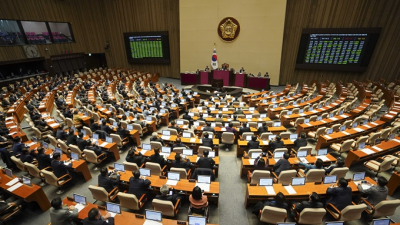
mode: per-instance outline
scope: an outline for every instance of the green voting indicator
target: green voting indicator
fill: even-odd
[[[130,43],[131,54],[132,58],[138,59],[143,58],[161,58],[163,57],[162,44],[162,40],[161,36],[132,36],[134,37],[129,37]]]

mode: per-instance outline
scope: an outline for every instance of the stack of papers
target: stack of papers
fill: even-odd
[[[347,118],[347,116],[345,115],[339,115],[343,118]]]
[[[324,161],[329,161],[329,158],[326,156],[314,156],[318,159],[320,159]]]
[[[307,159],[303,157],[298,159],[303,163],[304,163],[308,164],[309,163]]]
[[[264,140],[266,141],[262,141],[262,142],[264,145],[268,145],[269,144],[268,140]]]
[[[75,205],[75,207],[78,211],[79,213],[84,207],[85,209],[85,205],[79,203]]]
[[[160,137],[164,140],[169,140],[170,138],[170,136],[162,136]],[[202,129],[204,128],[203,126]]]
[[[368,189],[373,186],[368,184],[363,184],[360,182],[353,182],[357,185],[361,185],[364,190]]]
[[[254,165],[255,159],[248,159],[250,165]]]
[[[226,128],[221,128],[221,131],[226,131]]]
[[[319,112],[315,110],[313,110],[310,112],[317,113]]]
[[[324,137],[328,139],[333,139],[328,135],[324,135]]]
[[[104,142],[99,146],[104,147],[108,144],[110,144],[108,142]]]
[[[302,113],[298,114],[301,116],[306,116],[306,114]]]
[[[297,193],[290,184],[289,186],[284,186],[286,190],[289,194],[296,194]]]
[[[361,151],[368,155],[372,154],[376,153],[375,152],[369,149],[362,149]]]
[[[309,123],[304,124],[306,125],[309,126],[313,126]]]
[[[373,122],[370,123],[376,126],[379,125],[377,123]]]
[[[23,185],[24,184],[17,182],[19,183],[17,183],[6,190],[8,190],[10,192],[12,192]]]
[[[27,146],[31,146],[37,143],[33,142],[30,142],[32,143],[27,144]]]
[[[178,181],[176,180],[168,180],[166,183],[166,185],[176,186]]]
[[[275,191],[273,187],[274,186],[265,186],[266,190],[269,196],[270,195],[276,195]]]
[[[342,133],[346,135],[350,135],[350,133],[343,131]]]
[[[49,125],[52,127],[55,127],[60,125],[57,123],[53,123]]]
[[[364,125],[365,127],[370,128],[372,127],[368,125]]]
[[[339,120],[337,118],[333,117],[331,118],[330,119],[334,121]]]
[[[202,191],[203,189],[205,192],[209,192],[210,188],[210,184],[202,183],[196,183],[196,186],[200,187]]]
[[[382,149],[376,146],[373,146],[372,148],[378,151],[382,151]]]
[[[143,148],[140,152],[143,156],[147,151],[148,150],[143,150]]]

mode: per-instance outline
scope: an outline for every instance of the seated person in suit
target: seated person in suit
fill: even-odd
[[[267,71],[266,74],[265,73],[264,78],[269,78],[269,75]]]
[[[13,153],[14,156],[19,157],[22,152],[22,150],[26,145],[22,143],[22,139],[18,136],[14,138]]]
[[[72,163],[70,163],[67,165],[63,164],[65,163],[61,161],[60,160],[61,157],[59,153],[55,153],[53,156],[53,159],[51,163],[51,166],[53,170],[54,175],[58,178],[59,178],[65,175],[65,174],[69,174],[69,172],[68,170],[72,168]]]
[[[101,126],[97,123],[94,122],[94,118],[92,118],[94,117],[90,118],[90,128],[92,132],[96,132],[96,131],[101,129]]]
[[[189,111],[186,111],[184,115],[183,114],[182,119],[188,120],[189,122],[192,121],[192,118],[189,114],[188,116]]]
[[[270,147],[272,152],[277,148],[283,148],[284,146],[284,142],[282,141],[281,140],[280,134],[279,136],[278,134],[275,138],[275,140],[270,142]]]
[[[199,158],[198,163],[197,161],[198,167],[199,168],[203,168],[212,169],[215,164],[215,160],[214,162],[213,158],[209,158],[208,155],[209,155],[209,151],[208,150],[204,150],[203,153],[203,157]]]
[[[143,194],[147,193],[147,188],[151,183],[151,181],[145,178],[140,178],[140,171],[138,170],[133,172],[133,177],[130,177],[129,182],[129,186],[128,193],[133,194],[138,198],[136,199],[140,199],[140,198]]]
[[[55,197],[51,202],[50,214],[51,224],[70,225],[76,225],[75,221],[74,220],[78,218],[78,209],[76,208],[72,205],[68,207],[63,207],[63,203],[60,197]]]
[[[192,211],[192,213],[201,214],[203,214],[204,213],[202,209],[208,207],[208,200],[206,195],[203,195],[202,191],[200,187],[196,186],[193,190],[191,195],[189,197],[190,206]]]
[[[86,147],[85,149],[94,151],[94,153],[98,156],[102,154],[103,153],[101,149],[101,147],[94,143],[90,142],[91,143],[87,146]],[[106,157],[106,155],[105,155],[100,158]]]
[[[83,125],[83,118],[78,114],[78,110],[74,111],[73,117],[73,121],[75,126],[79,126]]]
[[[252,135],[252,139],[251,137],[252,140],[248,141],[247,146],[248,150],[253,149],[260,149],[259,142],[258,140],[257,142],[257,137],[256,135]]]
[[[179,198],[179,194],[175,193],[175,192],[174,188],[172,191],[173,191],[172,195],[169,194],[169,187],[165,184],[161,186],[160,191],[161,195],[156,195],[155,199],[167,201],[171,201],[174,206],[176,202]]]
[[[59,139],[63,140],[64,141],[66,140],[68,135],[63,126],[64,125],[60,125],[56,133],[56,137]]]
[[[114,225],[114,219],[109,212],[104,216],[102,216],[98,208],[93,208],[89,210],[88,217],[86,218],[82,221],[83,225]]]
[[[331,208],[331,207],[327,205],[330,203],[334,205],[337,209],[341,211],[342,210],[347,206],[352,204],[352,189],[348,186],[348,182],[345,178],[341,177],[338,181],[338,187],[335,187],[335,184],[333,184],[328,188],[326,192],[329,197],[330,195],[330,197],[326,202],[326,206]]]
[[[331,173],[333,169],[337,168],[341,168],[344,167],[345,160],[341,157],[338,157],[336,162],[335,164],[330,166],[326,168],[325,167],[325,172],[327,175]]]
[[[263,157],[263,153],[261,153],[254,161],[254,169],[257,170],[267,170],[269,166],[268,154],[266,154],[266,162]]]
[[[73,115],[69,108],[65,108],[64,112],[63,113],[63,114],[65,118],[69,118],[72,119],[73,117]]]
[[[150,141],[159,142],[160,142],[162,146],[165,146],[163,139],[158,137],[158,136],[157,132],[153,132],[152,134],[152,138],[151,136]]]
[[[294,147],[295,145],[294,149],[297,151],[300,147],[308,146],[307,145],[306,133],[302,132],[298,138],[294,141]]]
[[[77,138],[75,134],[73,129],[70,129],[68,133],[68,135],[66,139],[67,139],[66,141],[66,145],[77,145],[77,141],[76,140]]]
[[[133,148],[137,148],[136,147],[132,147],[132,148],[128,153],[126,157],[126,160],[127,162],[136,163],[138,167],[142,166],[145,162],[145,157],[140,153],[142,152],[138,152]]]
[[[52,158],[49,157],[51,156],[44,153],[44,148],[42,147],[38,147],[37,152],[38,152],[36,156],[38,163],[38,168],[41,170],[47,167],[50,167],[51,165]]]
[[[116,132],[120,137],[122,139],[126,139],[124,138],[129,137],[129,132],[130,134],[129,130],[122,128],[122,126],[121,122],[118,122],[118,127]]]
[[[175,158],[175,159],[172,163],[172,167],[177,168],[182,168],[186,169],[187,172],[191,167],[191,164],[189,159],[187,158],[183,161],[182,162],[181,155],[180,153],[176,153]]]
[[[311,169],[323,169],[323,160],[319,158],[318,158],[315,163],[314,165],[310,164],[307,164],[296,160],[295,162],[297,162],[299,166],[304,166],[305,168],[304,174],[308,174],[306,173]]]
[[[319,196],[316,192],[312,192],[312,193],[309,197],[309,201],[304,201],[300,203],[295,203],[295,207],[291,209],[291,212],[293,217],[297,217],[297,213],[301,213],[303,209],[308,208],[322,208],[324,207]]]
[[[263,122],[261,127],[258,128],[258,133],[260,137],[262,133],[268,132],[268,127],[266,122]]]
[[[109,194],[116,186],[117,188],[120,180],[120,176],[121,175],[117,174],[117,179],[113,179],[109,177],[108,171],[107,167],[103,167],[100,171],[100,173],[98,177],[98,186],[101,187],[103,187]]]
[[[215,122],[219,122],[223,123],[224,121],[222,114],[217,115],[219,116],[216,115],[216,117]]]
[[[291,169],[291,165],[289,161],[288,160],[290,156],[288,153],[285,153],[281,159],[273,166],[273,170],[278,177],[280,173],[281,172],[285,170],[289,170]]]
[[[178,137],[176,140],[174,146],[173,144],[173,148],[178,147],[183,147],[187,148],[187,146],[185,144],[181,143],[181,139]]]
[[[78,138],[76,138],[76,142],[79,149],[82,151],[88,146],[92,144],[90,143],[92,143],[90,139],[85,140],[83,139],[84,135],[81,131],[78,136]]]
[[[35,150],[29,151],[29,149],[27,148],[23,148],[22,153],[20,156],[20,160],[24,163],[24,162],[31,163],[36,163],[36,161],[32,154]]]
[[[259,72],[257,76],[257,77],[261,77],[261,72]]]
[[[239,130],[239,134],[242,135],[243,135],[244,132],[251,132],[250,127],[247,127],[247,123],[245,121],[244,123],[243,121],[242,126]]]
[[[215,131],[213,127],[211,127],[211,122],[206,122],[206,124],[207,126],[203,128],[203,133],[205,131],[209,131],[215,133]]]
[[[231,132],[235,134],[239,131],[236,130],[236,128],[233,128],[233,124],[230,122],[228,127],[226,127],[226,132]]]
[[[367,195],[369,196],[365,199],[374,206],[383,201],[386,199],[388,193],[388,189],[386,186],[388,182],[384,177],[380,176],[378,176],[377,179],[377,186],[373,185],[368,182],[366,182],[370,185],[372,185],[373,186],[367,189],[363,189],[362,185],[359,183],[357,186],[359,191],[363,194]]]
[[[160,164],[160,167],[163,168],[166,162],[166,159],[165,161],[164,157],[159,154],[160,150],[160,148],[156,147],[154,149],[154,154],[150,156],[150,160],[151,162]]]
[[[101,129],[102,130],[108,133],[110,133],[114,130],[109,126],[107,124],[107,120],[103,120],[102,122]]]
[[[171,121],[170,125],[171,124],[170,128],[169,126],[168,128],[173,129],[175,129],[179,135],[180,132],[181,134],[181,128],[174,122],[176,121]]]
[[[210,139],[209,136],[210,138],[210,134],[206,132],[203,132],[203,136],[205,137],[202,138],[202,142],[203,146],[209,147],[212,148],[213,146],[213,140],[212,136]]]
[[[276,208],[288,209],[288,205],[285,201],[285,197],[283,193],[281,192],[278,192],[274,198],[274,201],[261,201],[257,202],[255,206],[252,211],[256,216],[258,216],[261,209],[262,210],[265,206],[278,207]]]

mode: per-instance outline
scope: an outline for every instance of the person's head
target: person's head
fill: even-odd
[[[312,193],[309,197],[310,202],[315,202],[313,203],[318,202],[320,201],[320,197],[319,196],[316,192],[312,192]]]
[[[187,111],[186,110],[185,115],[188,115],[189,112]]]
[[[152,135],[153,138],[157,138],[157,132],[153,132]]]
[[[230,122],[229,125],[230,129],[231,128],[233,127],[233,123]]]
[[[58,128],[58,130],[63,130],[63,124],[61,124]]]
[[[181,139],[179,137],[176,139],[176,143],[179,143],[177,144],[181,143]]]
[[[203,153],[204,157],[208,157],[209,153],[209,151],[208,150],[204,150]]]
[[[69,135],[73,135],[74,133],[73,129],[70,129],[68,133]]]
[[[378,176],[377,181],[378,185],[381,187],[382,187],[386,186],[388,182],[384,177],[380,176]]]
[[[42,147],[38,147],[37,149],[38,153],[43,153],[44,152],[44,148]]]
[[[205,131],[204,136],[205,138],[209,138],[209,134],[206,132]]]
[[[283,204],[285,201],[285,197],[283,193],[281,192],[279,192],[279,194],[278,192],[274,198],[276,202],[276,203],[281,204]]]
[[[93,124],[94,122],[94,118],[92,116],[90,119],[90,124]]]
[[[29,150],[27,148],[23,148],[22,150],[22,154],[29,154]]]
[[[126,115],[123,115],[122,118],[122,120],[126,120],[127,119]]]
[[[121,122],[118,122],[117,124],[118,128],[122,128],[122,126]]]
[[[93,208],[89,211],[88,215],[88,219],[92,221],[95,220],[99,219],[101,217],[100,210],[99,212],[98,208]]]
[[[344,188],[348,186],[348,182],[345,178],[341,177],[342,178],[339,178],[338,182],[339,186]]]
[[[262,157],[261,159],[259,159],[257,163],[257,167],[262,168],[266,167],[265,166],[265,161]]]
[[[201,200],[202,198],[202,192],[200,187],[196,186],[195,186],[192,192],[192,195],[193,199],[197,200]]]
[[[108,171],[107,167],[102,167],[104,168],[101,168],[100,172],[102,176],[107,176],[108,172]]]
[[[181,156],[180,153],[176,153],[175,158],[176,161],[180,161],[181,160]]]
[[[210,122],[206,122],[207,127],[211,127],[211,123]]]
[[[342,157],[338,157],[337,160],[336,164],[337,164],[338,167],[343,167],[345,162],[343,158]]]
[[[61,155],[59,154],[61,153],[56,153],[53,155],[53,159],[56,160],[60,160]]]
[[[171,121],[171,126],[175,126],[175,121]]]
[[[304,132],[303,131],[300,135],[300,136],[302,139],[306,139],[306,133]]]
[[[61,209],[62,207],[62,201],[60,197],[58,197],[54,198],[51,202],[51,206],[55,209]]]
[[[79,134],[80,139],[81,138],[85,137],[84,136],[84,135],[81,131]]]
[[[252,136],[252,141],[256,141],[257,140],[257,136],[253,135]]]
[[[160,150],[160,148],[159,147],[155,147],[154,149],[154,153],[157,154],[159,154]]]
[[[323,160],[319,158],[318,158],[315,163],[316,168],[318,169],[322,169],[323,167]]]
[[[14,142],[17,143],[19,143],[21,140],[22,139],[18,136],[14,138]]]
[[[266,127],[267,125],[266,121],[265,123],[264,121],[262,124],[263,127]]]
[[[102,125],[106,125],[107,121],[105,120],[103,120],[102,123]]]
[[[283,156],[284,159],[288,160],[290,156],[289,153],[284,153]]]
[[[140,172],[141,171],[137,170],[133,172],[132,171],[134,178],[138,179],[140,176]]]
[[[77,115],[78,113],[78,111],[74,111],[74,114]]]
[[[165,184],[161,186],[160,191],[161,195],[163,196],[167,196],[169,192],[169,189],[167,185]]]
[[[280,141],[281,139],[280,135],[277,135],[276,138],[277,141]]]

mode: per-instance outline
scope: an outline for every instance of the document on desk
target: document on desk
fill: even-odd
[[[176,180],[168,180],[166,183],[166,185],[176,186],[178,181]]]
[[[363,132],[364,130],[360,128],[355,128],[353,129],[359,132]]]
[[[301,116],[306,116],[306,114],[302,113],[298,114]]]
[[[378,124],[374,122],[372,122],[370,123],[376,126],[378,126]]]
[[[75,205],[75,207],[78,211],[79,213],[84,207],[85,209],[85,205],[79,203]]]
[[[375,154],[375,152],[369,149],[362,149],[361,151],[367,154],[367,155],[374,154]]]
[[[226,131],[226,128],[221,128],[221,131]]]
[[[19,178],[14,178],[14,179],[10,181],[7,183],[6,184],[7,186],[11,186],[18,182]]]
[[[284,186],[288,193],[291,194],[296,194],[297,193],[293,188],[291,185],[287,185],[289,186]]]
[[[317,113],[319,112],[315,110],[313,110],[310,112]]]
[[[31,146],[37,143],[34,142],[30,142],[32,143],[26,144],[27,146]]]
[[[330,119],[334,121],[339,120],[337,118],[333,117],[331,118]]]
[[[368,189],[374,185],[364,184],[360,183],[362,182],[354,182],[357,186],[361,184],[361,185],[364,190]]]
[[[55,127],[60,125],[57,123],[53,123],[49,125],[52,127]]]
[[[264,145],[268,145],[269,144],[268,140],[264,140],[263,143]]]
[[[145,155],[145,153],[149,150],[143,150],[143,149],[139,152],[143,155]]]
[[[400,140],[396,139],[392,139],[392,140],[397,142],[400,143]]]
[[[209,192],[210,188],[210,184],[202,183],[196,183],[196,186],[200,187],[202,191],[203,189],[205,192]]]
[[[320,120],[321,122],[326,123],[326,121],[322,120]]]
[[[320,159],[324,161],[329,161],[329,158],[326,156],[314,156],[318,159]]]
[[[187,129],[189,127],[187,125],[183,125],[182,127],[183,129]]]
[[[248,159],[250,165],[254,165],[255,159]]]
[[[303,163],[304,163],[308,164],[309,162],[308,161],[305,157],[302,157],[298,159]]]
[[[384,150],[376,146],[373,146],[372,148],[378,151],[381,151]]]
[[[7,189],[9,192],[12,192],[17,189],[23,185],[23,184],[19,182]]]
[[[266,190],[269,196],[270,195],[276,195],[275,191],[273,187],[274,186],[265,186]]]
[[[199,139],[199,143],[202,143],[202,139]]]
[[[164,136],[164,135],[160,137],[164,140],[169,140],[170,138],[170,136]],[[204,128],[203,126],[202,129]]]
[[[196,138],[190,138],[190,142],[196,142]]]
[[[108,144],[110,144],[108,142],[104,142],[99,146],[104,147]]]
[[[365,127],[370,128],[372,127],[368,125],[364,125]]]
[[[142,224],[145,225],[162,225],[162,223],[156,221],[150,220],[144,220],[146,221]]]
[[[333,139],[328,135],[324,135],[325,138],[328,139]]]
[[[350,135],[350,133],[343,131],[342,133],[346,135]]]
[[[345,115],[339,115],[343,118],[347,118],[347,116]]]

